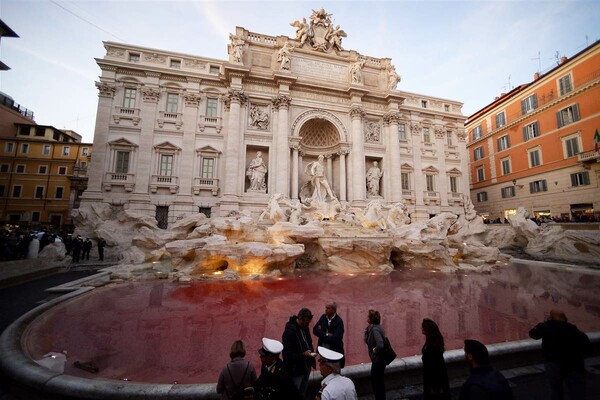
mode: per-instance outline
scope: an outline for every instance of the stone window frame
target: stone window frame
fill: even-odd
[[[68,170],[67,166],[58,166],[57,173],[59,175],[67,175]]]
[[[561,143],[562,143],[564,159],[575,157],[581,152],[582,146],[581,136],[580,131],[573,133],[561,137]],[[577,148],[575,154],[570,154],[572,146],[567,144],[572,142],[577,144]]]
[[[482,136],[482,128],[481,124],[479,124],[472,129],[471,136],[473,141],[480,139]]]
[[[590,182],[589,171],[580,171],[582,172],[571,173],[570,176],[571,183],[571,187],[586,186],[591,184]]]
[[[512,172],[512,165],[511,156],[507,156],[500,159],[500,164],[501,176],[505,176],[511,174]]]
[[[542,147],[538,145],[538,146],[531,148],[527,149],[527,156],[529,168],[534,168],[543,165],[542,151]],[[534,153],[538,153],[538,160],[539,162],[536,166],[532,161],[532,154]]]
[[[160,176],[178,176],[181,154],[182,149],[170,142],[166,141],[153,146],[154,154],[154,158],[153,162],[154,168],[154,174]],[[173,156],[173,162],[170,175],[161,175],[161,164],[163,155],[169,155]]]
[[[29,153],[29,149],[30,147],[28,143],[21,143],[20,155],[21,154],[27,154]]]
[[[477,182],[482,182],[486,180],[485,175],[485,170],[484,166],[480,166],[475,168],[477,178]]]
[[[6,142],[5,144],[5,148],[4,152],[7,153],[11,153],[13,152],[15,147],[15,143],[13,142]]]
[[[169,63],[169,67],[173,69],[181,69],[182,65],[182,60],[177,58],[170,58]]]
[[[129,62],[138,63],[141,61],[141,53],[128,51],[128,60]]]
[[[52,148],[51,145],[47,144],[44,144],[42,148],[42,155],[50,155],[51,153]]]
[[[497,139],[497,150],[498,152],[506,150],[510,148],[510,135],[507,134],[502,136]]]
[[[38,174],[40,174],[44,175],[48,174],[48,165],[39,165],[38,168]],[[42,172],[42,168],[44,169]]]
[[[563,96],[573,91],[574,89],[573,82],[572,71],[570,71],[556,80],[557,88],[557,90],[560,96]]]
[[[476,195],[477,202],[484,202],[488,201],[487,191],[481,191],[481,192],[477,192]]]
[[[217,196],[219,191],[219,182],[220,160],[222,153],[220,150],[216,149],[209,145],[204,146],[204,147],[196,149],[196,153],[194,171],[194,177],[193,192],[195,195],[199,195],[201,190],[211,190],[213,196]],[[203,159],[214,159],[212,177],[203,177]]]
[[[506,186],[501,188],[501,197],[503,198],[507,198],[516,197],[516,193],[515,186],[513,185],[509,186]]]
[[[69,156],[70,154],[70,146],[63,146],[62,149],[62,153],[61,151],[62,156]]]
[[[137,161],[137,155],[138,145],[126,139],[122,138],[108,143],[109,147],[109,151],[107,152],[109,169],[109,173],[117,173],[116,168],[116,155],[118,151],[130,152],[130,156],[128,162],[128,170],[125,174],[130,174],[133,169],[132,166],[136,165]]]
[[[15,167],[15,173],[20,174],[25,174],[26,172],[26,165],[24,164],[16,164]]]
[[[63,186],[56,186],[55,189],[54,198],[57,199],[64,199],[65,191],[65,187]],[[61,190],[60,197],[58,197],[59,193],[59,189]]]
[[[21,184],[13,184],[10,197],[15,198],[21,198],[23,194],[23,185]],[[15,196],[15,190],[16,192],[18,187],[18,195]]]
[[[43,185],[36,185],[34,189],[34,199],[43,199],[46,191],[46,187]]]
[[[483,146],[479,146],[473,149],[473,161],[477,161],[484,158],[484,150]]]
[[[495,123],[496,129],[498,129],[506,125],[506,115],[505,110],[502,110],[502,111],[496,114],[494,120],[495,118]]]

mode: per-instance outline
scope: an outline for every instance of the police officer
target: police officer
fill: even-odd
[[[345,355],[321,346],[320,346],[317,348],[318,356],[319,370],[324,379],[322,381],[321,388],[316,397],[317,400],[357,400],[357,395],[353,381],[344,376],[340,375],[341,370],[340,361]]]
[[[262,339],[263,346],[258,350],[261,362],[261,374],[254,386],[255,392],[254,396],[255,400],[274,400],[281,399],[300,400],[301,396],[298,390],[294,385],[290,378],[284,374],[283,367],[283,363],[279,356],[283,349],[283,344],[279,341],[267,338]]]

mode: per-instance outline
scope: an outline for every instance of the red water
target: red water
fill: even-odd
[[[351,275],[310,273],[280,279],[231,282],[200,282],[184,285],[160,281],[114,284],[60,304],[34,321],[24,337],[25,346],[31,357],[35,359],[50,351],[68,351],[67,374],[90,378],[106,378],[158,383],[204,383],[215,382],[222,367],[228,360],[229,349],[233,340],[242,339],[247,344],[248,358],[259,369],[258,349],[263,336],[280,340],[286,321],[302,307],[310,307],[317,319],[324,311],[324,303],[335,300],[346,329],[344,339],[347,352],[347,365],[368,362],[367,350],[363,340],[367,311],[373,307],[382,313],[382,324],[399,356],[419,355],[423,340],[419,325],[424,317],[432,318],[439,324],[449,349],[462,348],[464,338],[476,338],[487,344],[528,338],[528,329],[544,318],[551,307],[566,311],[569,320],[585,331],[600,331],[600,274],[561,271],[517,265],[490,274],[443,274],[430,271],[395,271],[388,275]],[[97,375],[72,367],[75,361],[90,362],[100,369]]]

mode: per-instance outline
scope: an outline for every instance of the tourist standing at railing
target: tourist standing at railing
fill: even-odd
[[[286,373],[291,379],[300,392],[302,397],[306,398],[309,376],[312,368],[316,368],[315,354],[309,327],[309,325],[312,320],[313,316],[312,312],[306,308],[302,308],[297,315],[291,316],[286,324],[282,337],[283,349],[283,359],[284,369]]]
[[[253,394],[253,386],[257,379],[256,373],[252,364],[244,359],[246,352],[244,343],[240,340],[235,340],[232,345],[229,356],[231,360],[222,370],[217,383],[217,393],[221,394],[221,399],[224,400],[236,399],[244,396],[245,393]]]
[[[550,400],[563,400],[563,382],[566,383],[569,399],[584,399],[586,390],[586,372],[584,364],[584,357],[591,347],[591,343],[587,335],[579,330],[576,326],[568,322],[565,313],[557,310],[551,310],[547,321],[538,324],[528,332],[530,337],[537,340],[542,338],[542,348],[545,364],[546,376],[550,393]]]
[[[364,340],[367,345],[369,356],[371,360],[371,380],[373,393],[375,397],[375,400],[386,400],[385,383],[385,372],[386,364],[379,356],[382,352],[384,348],[384,344],[385,332],[381,326],[381,317],[378,311],[372,309],[368,311],[368,316],[367,320],[368,324],[364,334]]]
[[[424,400],[451,400],[450,391],[446,366],[443,355],[445,349],[444,340],[437,324],[430,319],[425,318],[422,322],[422,332],[425,336],[426,340],[422,350],[423,374],[423,384]]]
[[[98,247],[99,260],[102,261],[104,260],[104,249],[106,245],[106,241],[104,239],[100,238],[98,241],[97,247]]]
[[[464,343],[465,358],[470,368],[470,376],[462,386],[460,390],[459,400],[478,400],[482,399],[491,400],[513,400],[514,397],[507,380],[501,373],[495,370],[490,366],[488,350],[485,345],[478,341],[467,339]]]
[[[325,305],[325,313],[320,318],[313,328],[313,334],[318,337],[318,341],[317,346],[321,346],[339,353],[344,354],[344,346],[343,342],[344,330],[344,323],[341,317],[337,313],[337,305],[335,302],[331,302]],[[345,357],[343,357],[338,361],[342,369],[345,364]]]

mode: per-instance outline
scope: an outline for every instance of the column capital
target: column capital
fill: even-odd
[[[244,90],[230,89],[227,98],[230,102],[237,103],[241,105],[244,105],[247,100],[247,97],[243,91]]]
[[[145,87],[141,89],[143,100],[146,102],[151,102],[156,103],[158,102],[159,94],[159,90],[154,88],[149,87]]]
[[[391,111],[384,115],[383,118],[384,124],[387,125],[398,124],[399,120],[400,120],[400,116],[399,112],[393,111]]]
[[[352,106],[350,110],[350,115],[352,119],[361,119],[364,117],[365,113],[362,107],[358,106]]]
[[[110,84],[105,82],[95,82],[95,86],[96,86],[99,92],[99,97],[106,97],[113,98],[115,94],[116,90],[116,86],[114,84]]]
[[[288,109],[291,102],[291,97],[287,95],[279,95],[279,96],[273,99],[272,102],[275,109]]]

